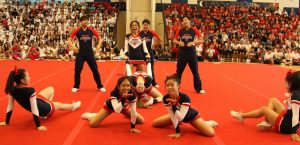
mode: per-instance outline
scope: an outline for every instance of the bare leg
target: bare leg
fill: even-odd
[[[195,128],[203,135],[211,137],[214,136],[214,131],[213,127],[207,124],[202,118],[199,118],[197,119],[190,124]]]
[[[284,112],[285,108],[283,104],[276,98],[271,98],[268,103],[267,107],[273,110],[277,113],[280,114],[283,110]]]
[[[52,101],[54,96],[54,88],[50,86],[51,87],[48,87],[44,89],[40,92],[38,94],[46,98],[50,101]]]
[[[74,111],[78,109],[81,105],[81,102],[79,101],[75,102],[71,103],[73,104],[69,104],[58,102],[52,102],[56,110],[67,110]]]
[[[138,113],[137,112],[137,116],[136,123],[139,124],[143,124],[144,122],[144,118]],[[125,117],[130,119],[131,115],[131,114],[130,110],[126,110],[126,112],[122,112],[122,113]]]
[[[135,67],[131,64],[130,65],[129,63],[131,72],[133,75],[133,67]],[[125,75],[128,75],[126,67],[125,68]]]
[[[165,115],[155,119],[152,124],[153,127],[161,128],[166,127],[170,125],[172,125],[172,121],[170,115],[168,114]]]
[[[267,106],[270,109],[274,111],[279,114],[283,111],[285,110],[285,108],[283,104],[276,98],[271,98],[268,103]],[[257,127],[259,130],[263,130],[262,131],[271,129],[272,125],[270,125],[268,120],[266,117],[265,120],[258,124],[257,123]]]
[[[278,113],[269,108],[265,106],[264,106],[260,108],[246,113],[241,113],[241,117],[244,118],[259,118],[263,116],[265,117],[268,122],[272,125],[275,125],[276,120],[278,116]]]
[[[104,109],[101,109],[97,114],[97,115],[91,118],[90,123],[90,127],[94,128],[99,126],[100,123],[107,117],[111,114],[111,113]]]

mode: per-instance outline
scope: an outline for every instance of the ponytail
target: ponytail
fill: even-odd
[[[21,80],[25,78],[25,74],[26,70],[24,69],[17,69],[15,66],[15,69],[9,73],[9,75],[6,83],[5,92],[7,94],[9,94],[14,88],[15,87],[14,84],[15,82],[18,86],[19,85],[21,84]]]
[[[8,94],[12,91],[14,87],[14,83],[15,73],[14,71],[11,71],[9,74],[6,84],[5,91],[6,94]]]

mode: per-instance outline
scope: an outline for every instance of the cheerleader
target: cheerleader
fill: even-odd
[[[128,61],[127,60],[126,67],[126,71],[128,76],[130,76],[131,80],[131,86],[132,90],[135,94],[137,97],[137,103],[138,107],[143,108],[150,108],[151,105],[160,102],[162,102],[163,95],[152,85],[152,74],[151,61],[147,61],[147,73],[145,72],[138,71],[132,74],[130,65]]]
[[[40,123],[39,118],[45,118],[49,117],[53,114],[55,110],[67,110],[74,111],[78,109],[81,105],[81,101],[74,102],[71,104],[66,104],[58,102],[52,102],[54,95],[54,87],[49,87],[45,89],[38,93],[37,94],[34,88],[29,87],[30,79],[29,73],[23,69],[19,69],[15,68],[15,70],[11,71],[8,78],[6,85],[5,92],[8,96],[8,103],[6,117],[6,122],[0,122],[1,127],[10,123],[10,119],[13,111],[14,103],[14,99],[26,110],[32,113],[34,121],[36,126],[39,131],[47,131],[47,128]]]
[[[175,134],[171,134],[167,137],[172,138],[177,138],[181,137],[180,122],[189,123],[201,133],[202,135],[207,136],[214,136],[214,127],[218,127],[218,123],[215,121],[205,121],[200,117],[200,113],[198,111],[191,107],[191,101],[189,96],[179,91],[180,85],[180,81],[178,77],[176,76],[168,76],[165,81],[165,84],[167,93],[163,98],[163,102],[166,107],[168,111],[168,114],[160,117],[154,120],[152,125],[154,126],[152,127],[159,127],[159,128],[168,126],[169,125],[173,124],[174,128],[175,128],[176,132]]]
[[[124,77],[119,78],[116,86],[112,92],[110,94],[110,98],[105,101],[104,106],[98,113],[89,113],[89,112],[82,114],[82,118],[86,119],[90,121],[90,127],[98,127],[101,122],[112,113],[114,112],[123,114],[126,118],[130,118],[131,122],[131,130],[129,130],[133,133],[140,133],[140,130],[136,129],[135,126],[136,123],[141,124],[144,122],[144,118],[141,115],[137,113],[136,108],[136,97],[134,93],[130,90],[130,85],[131,85],[130,81],[130,77],[126,76],[122,76]]]
[[[146,42],[143,36],[141,36],[139,31],[140,27],[140,25],[138,21],[133,21],[130,23],[131,33],[126,35],[125,40],[125,59],[127,59],[132,63],[130,64],[131,70],[135,65],[137,71],[144,71],[144,61],[147,57],[148,60],[150,57],[146,44]],[[134,61],[137,60],[139,61]]]
[[[287,104],[287,109],[277,98],[271,98],[267,105],[251,111],[249,112],[244,112],[230,111],[231,116],[243,123],[246,118],[256,118],[265,117],[265,120],[257,125],[257,128],[261,130],[268,130],[274,126],[276,132],[286,134],[290,134],[292,139],[292,140],[300,142],[300,137],[296,134],[299,127],[300,96],[300,71],[295,72],[289,71],[285,79],[285,85],[288,92],[287,99],[283,103]]]
[[[180,29],[176,32],[175,37],[173,41],[176,45],[179,45],[179,51],[177,63],[177,68],[176,72],[180,80],[187,64],[188,64],[191,70],[193,75],[194,87],[195,91],[199,93],[204,94],[205,92],[202,87],[202,81],[201,81],[198,69],[198,65],[197,56],[196,52],[195,45],[198,45],[202,43],[202,38],[200,33],[197,28],[191,27],[190,20],[191,19],[186,16],[184,16],[182,20],[183,22],[184,27]]]

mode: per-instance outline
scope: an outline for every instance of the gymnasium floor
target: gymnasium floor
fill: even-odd
[[[218,64],[206,62],[199,64],[199,69],[203,84],[206,94],[202,95],[195,93],[192,86],[192,75],[188,67],[185,70],[182,81],[181,91],[187,93],[191,98],[192,106],[198,110],[204,119],[212,119],[219,122],[219,127],[215,130],[216,136],[210,138],[199,135],[189,124],[182,124],[182,137],[178,139],[170,139],[165,136],[174,132],[173,126],[163,129],[152,128],[151,123],[155,118],[168,113],[162,104],[157,104],[151,109],[138,109],[138,112],[144,116],[146,123],[136,127],[143,132],[140,134],[133,134],[129,133],[130,125],[129,120],[125,119],[122,115],[114,114],[110,116],[97,128],[90,128],[88,122],[80,117],[83,112],[97,112],[103,106],[103,102],[109,97],[110,90],[115,86],[119,74],[124,74],[124,62],[112,61],[98,62],[99,69],[103,83],[108,91],[105,93],[101,93],[96,90],[96,85],[93,79],[92,75],[86,63],[82,73],[82,81],[80,91],[75,94],[71,92],[73,82],[74,68],[74,62],[52,61],[22,61],[0,60],[0,121],[4,121],[7,101],[4,91],[5,84],[9,71],[13,69],[15,65],[27,69],[31,77],[31,84],[36,90],[40,90],[48,86],[54,86],[55,90],[55,96],[54,101],[69,102],[78,100],[82,101],[82,107],[78,110],[74,112],[62,111],[56,111],[53,116],[45,120],[42,120],[42,124],[48,128],[48,132],[40,132],[35,129],[35,125],[31,114],[25,111],[16,103],[11,120],[10,126],[0,126],[0,145],[16,145],[20,144],[25,145],[58,145],[115,144],[145,145],[150,144],[162,145],[169,144],[175,145],[179,144],[226,145],[292,145],[297,143],[291,140],[289,135],[278,134],[273,131],[263,132],[256,129],[256,124],[264,119],[247,119],[243,125],[229,115],[230,110],[246,111],[260,106],[266,104],[269,98],[276,97],[283,101],[285,92],[284,83],[284,78],[288,68],[273,65],[224,63]],[[157,62],[155,66],[155,73],[160,86],[159,90],[164,94],[165,93],[163,81],[166,75],[175,73],[176,63],[172,62]]]

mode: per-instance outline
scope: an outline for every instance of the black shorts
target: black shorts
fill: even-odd
[[[191,123],[197,119],[200,118],[200,113],[196,110],[192,108],[189,108],[189,109],[186,115],[182,121],[183,122],[187,123]]]
[[[50,101],[44,97],[40,95],[37,95],[37,105],[39,112],[39,116],[42,117],[49,117],[54,113],[55,109],[54,104]]]
[[[276,120],[275,125],[275,130],[280,133],[287,134],[292,134],[292,116],[291,118],[292,114],[288,114],[287,110],[285,110],[280,114],[279,114]]]

